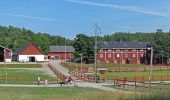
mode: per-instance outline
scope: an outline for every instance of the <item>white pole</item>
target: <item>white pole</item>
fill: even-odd
[[[151,78],[153,66],[153,48],[152,46],[150,50],[151,50],[150,62],[149,73],[149,88],[151,88]]]

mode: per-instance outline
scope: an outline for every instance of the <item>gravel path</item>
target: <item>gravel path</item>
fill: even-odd
[[[54,67],[60,72],[66,76],[70,76],[72,74],[70,74],[68,69],[60,65],[60,61],[54,60],[55,61],[50,61],[51,65]]]
[[[103,84],[97,83],[83,82],[85,81],[80,80],[73,76],[72,78],[73,80],[73,84],[62,85],[65,87],[72,87],[76,86],[81,87],[87,87],[94,88],[110,92],[126,92],[128,91],[124,91],[108,87],[103,86]],[[61,87],[60,84],[56,84],[44,85],[26,85],[10,84],[0,84],[0,86],[5,86],[10,87],[8,86],[15,87]],[[63,74],[67,76],[70,76],[69,71],[69,70],[64,67],[61,64],[60,66],[60,61],[50,61],[49,64],[50,62],[52,66],[53,66],[59,71]],[[48,63],[43,63],[42,66],[42,68],[15,68],[17,69],[25,69],[34,70],[46,72],[50,75],[52,76],[56,76],[52,70],[48,67]],[[14,68],[10,68],[13,69],[14,69]]]

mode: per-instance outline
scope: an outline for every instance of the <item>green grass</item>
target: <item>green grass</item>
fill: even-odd
[[[105,63],[98,62],[97,65],[98,68],[103,67],[107,68],[110,67],[121,67],[119,66],[126,67],[144,67],[147,65],[139,64],[119,64],[113,63],[109,63],[103,62]],[[74,68],[77,66],[81,66],[81,64],[81,63],[70,62],[66,62],[67,64]],[[90,67],[94,67],[94,64],[82,64],[83,67],[85,68]]]
[[[107,75],[109,77],[118,77],[116,76],[121,77],[126,77],[139,76],[147,76],[149,73],[149,71],[145,71],[141,72],[108,72]],[[155,75],[170,75],[170,70],[166,70],[168,71],[152,71],[152,74]]]
[[[95,89],[91,88],[86,88],[72,87],[68,87],[50,88],[36,87],[32,88],[20,87],[0,87],[0,91],[1,97],[0,95],[0,100],[117,100],[118,98],[118,96],[124,95],[128,95],[130,94],[126,94],[117,92],[108,92]]]
[[[55,79],[56,80],[55,78],[52,78],[47,75],[47,73],[39,71],[27,70],[11,69],[7,69],[7,75],[8,83],[11,84],[35,84],[36,81],[38,76],[39,76],[43,79],[42,80],[48,79],[47,80],[51,81]],[[0,79],[0,83],[5,83],[4,70],[1,69],[0,72],[0,77],[1,75]]]
[[[40,64],[6,64],[6,67],[9,68],[41,68],[43,66]],[[5,67],[4,64],[0,64],[0,68],[4,68]]]

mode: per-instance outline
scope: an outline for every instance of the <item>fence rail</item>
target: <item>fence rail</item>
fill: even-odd
[[[128,86],[132,87],[128,89],[132,89],[133,89],[135,92],[138,87],[142,87],[142,91],[143,90],[146,88],[151,88],[158,89],[160,88],[159,85],[170,85],[170,75],[153,75],[152,74],[151,79],[150,81],[148,76],[143,76],[127,77],[118,77],[113,79],[113,83],[114,87],[118,87],[123,89],[127,89],[127,87],[130,87]],[[168,84],[163,84],[163,83],[167,83]]]

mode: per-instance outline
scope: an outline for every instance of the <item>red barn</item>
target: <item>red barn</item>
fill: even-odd
[[[11,50],[4,47],[0,45],[0,62],[4,62],[4,58],[6,62],[11,62],[12,58],[12,51]]]
[[[97,55],[97,60],[100,62],[105,62],[122,63],[127,63],[136,64],[145,63],[146,61],[146,54],[147,50],[150,45],[148,42],[101,42],[100,45],[100,49]]]
[[[50,52],[48,54],[48,58],[52,60],[64,60],[70,58],[74,58],[74,50],[73,46],[50,46]]]
[[[15,60],[19,61],[20,62],[33,62],[40,61],[44,61],[44,55],[41,49],[33,43],[28,43],[24,45],[17,49],[14,56]]]

